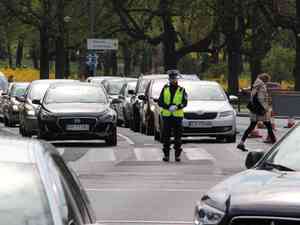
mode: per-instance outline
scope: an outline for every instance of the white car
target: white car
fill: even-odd
[[[183,137],[192,136],[206,136],[215,137],[219,140],[224,139],[229,143],[236,142],[236,113],[231,104],[230,105],[230,100],[234,100],[238,97],[232,96],[228,98],[222,87],[217,82],[207,81],[187,81],[183,80],[178,82],[180,86],[184,87],[188,95],[188,106],[184,109],[183,130]],[[162,136],[163,121],[160,115],[160,109],[157,104],[153,107],[154,115],[154,130],[156,138],[161,140]],[[161,85],[161,90],[162,88],[164,85]]]

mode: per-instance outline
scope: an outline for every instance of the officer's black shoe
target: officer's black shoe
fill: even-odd
[[[169,157],[165,157],[167,156],[163,157],[162,161],[163,160],[165,162],[169,162]]]
[[[176,157],[175,160],[176,162],[180,162],[181,160],[181,158],[180,157]]]

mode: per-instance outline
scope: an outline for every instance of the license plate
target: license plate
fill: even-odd
[[[66,125],[66,130],[73,131],[89,131],[89,125],[87,124],[68,124],[70,125]]]
[[[212,127],[212,122],[210,121],[192,121],[190,122],[189,123],[189,127],[197,128]]]

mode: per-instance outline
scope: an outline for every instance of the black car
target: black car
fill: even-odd
[[[42,102],[33,100],[33,103],[40,104],[41,108],[38,115],[38,122],[39,126],[38,137],[42,139],[103,139],[110,145],[117,145],[117,134],[116,123],[117,119],[116,112],[111,108],[105,91],[102,86],[90,83],[77,83],[62,84],[54,84],[49,87],[44,97]]]
[[[266,153],[262,151],[253,151],[248,154],[246,160],[246,167],[250,169],[233,176],[217,185],[210,190],[202,197],[201,201],[196,205],[194,225],[210,224],[221,225],[293,225],[300,224],[300,191],[299,187],[300,183],[300,126],[297,125]]]
[[[1,215],[1,224],[11,224],[15,225],[20,224],[70,225],[95,224],[96,222],[95,214],[87,195],[74,171],[69,168],[61,156],[51,144],[31,139],[6,137],[0,137],[0,173],[2,180],[0,186],[0,197],[2,201],[0,205]]]
[[[36,80],[31,82],[24,95],[16,98],[22,103],[19,106],[19,116],[20,122],[19,131],[22,136],[26,137],[30,137],[33,135],[37,134],[38,128],[37,114],[38,114],[40,106],[31,102],[34,100],[40,100],[43,98],[46,91],[51,84],[56,83],[63,83],[78,82],[77,80],[65,79],[43,79],[41,80]]]

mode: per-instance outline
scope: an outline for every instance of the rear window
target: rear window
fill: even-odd
[[[28,85],[26,84],[22,85],[14,85],[12,88],[11,92],[11,96],[16,96],[20,97],[20,96],[24,95],[24,94],[26,90]]]
[[[0,163],[0,176],[2,179],[0,186],[0,212],[1,224],[19,225],[22,224],[41,224],[50,225],[54,224],[47,197],[39,175],[38,169],[33,164],[11,163]]]

